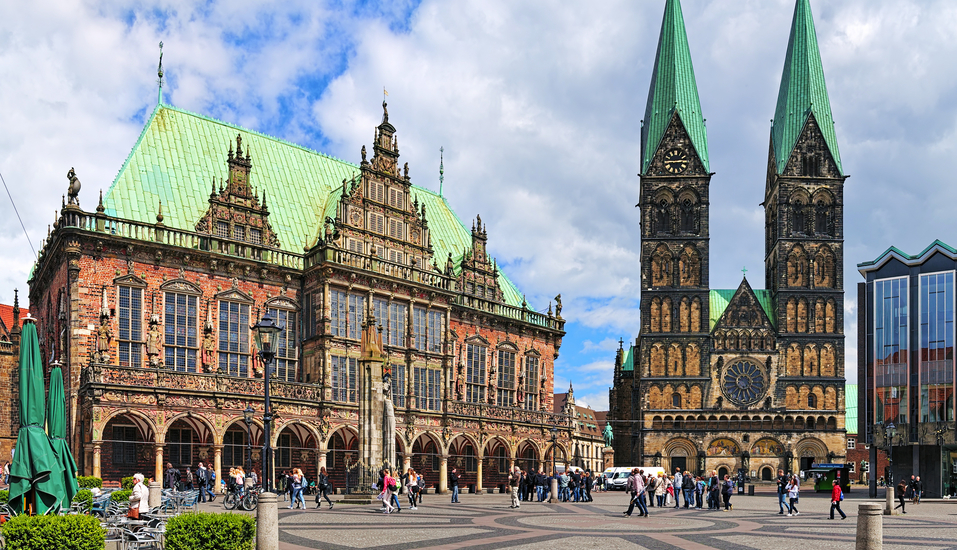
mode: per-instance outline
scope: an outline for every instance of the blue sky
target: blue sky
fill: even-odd
[[[380,116],[383,86],[389,89],[389,109],[415,184],[437,189],[439,147],[445,147],[445,197],[463,220],[480,213],[488,226],[490,251],[539,311],[562,292],[568,331],[556,367],[556,390],[574,381],[577,397],[598,408],[606,406],[615,348],[637,336],[639,287],[637,217],[639,134],[664,2],[460,1],[385,2],[232,0],[198,3],[176,0],[80,2],[53,0],[5,4],[0,22],[0,167],[36,246],[40,246],[66,187],[65,173],[72,165],[84,184],[80,203],[89,208],[98,189],[108,189],[156,102],[157,43],[164,41],[165,97],[175,105],[299,143],[354,162]],[[852,175],[845,188],[846,371],[851,379],[856,368],[856,263],[874,258],[891,245],[916,253],[936,238],[957,246],[951,212],[957,196],[950,167],[957,143],[957,72],[948,69],[957,55],[957,4],[943,0],[811,0],[844,167]],[[736,289],[745,265],[753,288],[763,288],[762,202],[769,134],[794,0],[686,0],[682,1],[708,135],[714,176],[711,189],[711,287]],[[11,303],[13,288],[25,289],[32,256],[8,201],[0,201],[0,254],[6,268],[0,276],[0,302]]]

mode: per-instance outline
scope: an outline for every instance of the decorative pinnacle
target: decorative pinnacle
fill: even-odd
[[[162,212],[162,202],[160,199],[159,203],[158,212],[156,216],[156,219],[158,224],[162,224],[162,223],[164,219]]]
[[[103,198],[102,189],[100,189],[99,194],[99,201],[95,211],[98,213],[102,213],[106,210],[103,204]]]
[[[444,173],[444,145],[440,149],[440,171],[439,169],[440,177],[439,176],[440,183],[439,194],[441,198],[443,195]]]
[[[157,73],[158,79],[158,104],[163,104],[162,93],[162,89],[164,73],[162,64],[163,52],[163,43],[162,40],[159,44],[160,53]]]

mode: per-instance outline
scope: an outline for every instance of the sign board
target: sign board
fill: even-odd
[[[846,464],[819,463],[813,463],[811,468],[843,468],[847,466]]]

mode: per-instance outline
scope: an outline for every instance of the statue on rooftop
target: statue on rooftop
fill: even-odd
[[[79,206],[78,196],[81,186],[80,181],[77,177],[74,169],[72,166],[66,175],[69,181],[68,194],[68,204]]]

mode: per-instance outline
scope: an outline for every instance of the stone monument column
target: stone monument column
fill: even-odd
[[[385,360],[382,350],[381,332],[376,330],[375,320],[371,313],[371,306],[367,312],[361,337],[361,356],[359,362],[358,430],[359,460],[367,467],[378,469],[382,467],[384,457],[383,440],[384,417],[386,413],[383,377],[383,364]],[[377,480],[377,475],[373,474],[373,479],[365,479],[366,473],[360,473],[360,486],[367,487]]]

